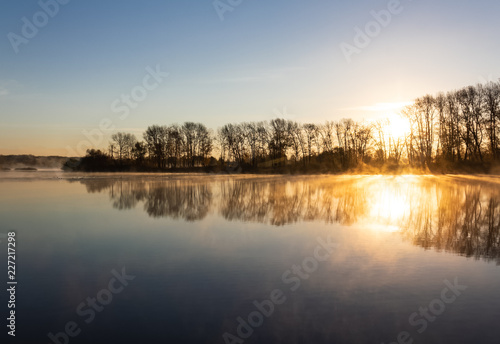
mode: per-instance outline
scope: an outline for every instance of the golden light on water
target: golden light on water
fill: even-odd
[[[387,177],[381,177],[380,186],[375,192],[369,213],[369,221],[381,230],[392,232],[399,230],[404,217],[408,215],[410,210],[410,206],[407,193],[405,186],[411,176],[399,176],[388,182]]]

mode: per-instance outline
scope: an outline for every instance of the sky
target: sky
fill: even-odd
[[[309,0],[120,0],[3,0],[0,4],[0,154],[82,155],[89,146],[106,147],[112,133],[119,131],[132,132],[139,140],[148,125],[163,125],[188,121],[201,122],[214,130],[227,123],[268,120],[278,117],[304,122],[320,123],[348,118],[368,121],[394,114],[403,106],[418,97],[500,78],[499,1],[430,0],[377,0],[373,1]]]

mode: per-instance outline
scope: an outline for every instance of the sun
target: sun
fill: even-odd
[[[387,134],[391,136],[394,140],[400,139],[404,139],[410,131],[410,124],[408,120],[399,115],[395,114],[391,114],[388,118],[387,130]]]

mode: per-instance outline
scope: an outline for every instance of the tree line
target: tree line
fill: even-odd
[[[406,153],[410,164],[422,166],[441,161],[456,162],[475,162],[496,161],[499,157],[499,144],[498,140],[500,109],[500,82],[488,82],[490,83],[466,87],[462,89],[446,93],[440,93],[435,96],[427,95],[416,100],[414,104],[404,109],[402,113],[410,122],[411,130],[405,142]]]
[[[444,166],[456,168],[462,165],[489,166],[500,158],[498,134],[500,129],[500,81],[476,85],[445,93],[420,97],[401,111],[400,116],[408,121],[408,132],[394,134],[391,130],[391,121],[387,119],[371,122],[343,119],[339,121],[327,121],[321,124],[298,122],[281,118],[257,122],[231,123],[218,128],[215,132],[201,123],[187,122],[181,125],[153,125],[148,127],[139,141],[133,134],[120,132],[113,135],[107,151],[91,149],[81,161],[81,169],[93,170],[120,169],[156,170],[210,168],[215,169],[242,168],[249,171],[289,170],[304,171],[341,172],[363,167],[381,168],[387,166],[392,168],[409,167],[423,169],[438,169]]]

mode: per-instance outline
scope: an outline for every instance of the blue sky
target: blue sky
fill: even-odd
[[[20,44],[16,54],[8,36],[9,32],[22,36],[23,16],[31,21],[41,8],[37,0],[3,0],[0,6],[0,154],[52,154],[69,155],[67,147],[75,147],[86,138],[81,131],[97,130],[103,118],[111,121],[115,130],[103,130],[102,147],[106,146],[107,138],[116,130],[131,131],[139,137],[147,125],[178,123],[188,120],[202,122],[214,129],[228,122],[267,120],[279,116],[304,122],[321,122],[349,117],[369,120],[390,114],[400,105],[424,94],[450,90],[490,79],[500,78],[499,1],[400,0],[401,13],[393,14],[388,24],[348,63],[340,47],[342,42],[353,45],[356,26],[364,30],[367,23],[374,20],[370,12],[387,9],[391,0],[361,1],[291,0],[243,1],[220,20],[211,0],[151,0],[147,1],[71,0],[60,8],[27,44]],[[154,69],[158,67],[168,74],[124,119],[110,107],[122,95],[141,85],[149,67]],[[56,0],[41,0],[46,3]]]

